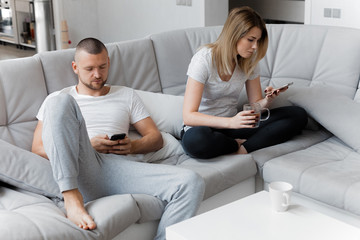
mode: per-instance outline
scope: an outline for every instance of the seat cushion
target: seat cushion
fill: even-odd
[[[206,185],[204,199],[206,199],[245,180],[251,177],[255,176],[257,170],[256,165],[252,158],[250,154],[242,155],[226,155],[207,160],[195,159],[191,158],[184,154],[179,157],[177,165],[184,168],[190,169],[198,173],[204,180]]]
[[[8,187],[0,186],[0,239],[50,239],[54,240],[73,239],[83,240],[94,239],[112,239],[121,232],[139,219],[140,213],[136,203],[131,195],[116,195],[98,199],[86,205],[87,210],[94,218],[97,224],[97,228],[91,231],[87,230],[82,230],[65,217],[64,212],[49,199],[40,195],[18,189],[14,190]]]
[[[251,153],[253,158],[257,164],[258,172],[261,176],[263,172],[263,167],[266,162],[274,158],[290,153],[305,149],[313,145],[321,142],[327,139],[333,135],[331,133],[323,129],[317,131],[309,130],[303,130],[302,134],[299,135],[281,144],[276,145],[255,151]]]
[[[278,157],[265,163],[263,169],[263,175],[265,182],[279,181],[279,180],[291,183],[294,187],[294,191],[298,192],[304,195],[328,204],[360,215],[360,182],[360,155],[351,148],[346,146],[341,140],[334,136],[330,138],[306,149]]]

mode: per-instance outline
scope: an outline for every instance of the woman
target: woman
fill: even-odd
[[[300,133],[307,122],[307,114],[303,109],[295,106],[283,107],[271,110],[270,118],[260,124],[258,128],[253,128],[256,118],[251,111],[243,111],[237,112],[238,99],[241,91],[245,85],[249,103],[258,102],[263,108],[268,107],[274,98],[287,89],[275,90],[270,86],[265,89],[266,96],[263,98],[261,89],[258,62],[265,56],[268,43],[268,37],[265,23],[255,11],[248,7],[241,7],[231,11],[220,35],[216,41],[203,47],[193,56],[187,72],[188,78],[184,100],[183,113],[184,127],[182,133],[182,144],[186,153],[192,157],[205,159],[232,153],[245,154],[266,147],[281,143]]]

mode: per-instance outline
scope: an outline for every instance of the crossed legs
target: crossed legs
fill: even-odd
[[[259,128],[225,129],[217,129],[204,126],[192,127],[185,132],[182,137],[182,145],[186,153],[193,157],[206,159],[233,153],[249,153],[257,150],[263,148],[282,143],[290,139],[294,136],[301,133],[301,131],[307,123],[307,114],[304,109],[294,106],[290,106],[272,109],[271,114],[269,119],[261,123]]]

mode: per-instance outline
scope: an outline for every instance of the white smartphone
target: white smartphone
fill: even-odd
[[[291,83],[288,83],[284,85],[279,88],[273,90],[273,91],[282,90],[288,87],[293,84],[293,82],[289,82]]]
[[[294,83],[292,82],[290,82],[278,88],[272,90],[271,92],[267,93],[267,95],[271,95],[272,94],[276,91],[280,90],[280,91],[288,87]]]

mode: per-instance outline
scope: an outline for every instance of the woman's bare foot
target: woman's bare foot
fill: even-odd
[[[237,142],[239,146],[239,148],[237,152],[235,153],[238,154],[246,154],[248,153],[244,146],[242,144],[247,140],[243,139],[235,139]]]
[[[96,228],[96,224],[93,219],[88,213],[84,207],[83,198],[81,194],[78,189],[71,189],[73,190],[65,191],[62,193],[64,197],[65,207],[67,214],[67,218],[74,223],[79,227],[85,230],[91,230]]]

